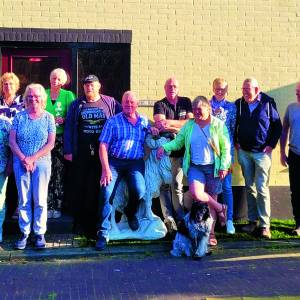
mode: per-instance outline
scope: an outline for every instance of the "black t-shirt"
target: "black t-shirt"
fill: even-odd
[[[188,118],[188,113],[192,113],[192,104],[190,99],[186,97],[180,97],[179,95],[176,105],[171,104],[167,99],[168,98],[163,98],[162,100],[158,101],[154,104],[154,115],[158,114],[162,114],[165,115],[166,119],[169,120],[184,120]],[[171,157],[182,157],[184,153],[184,148],[178,151],[174,151],[171,153]]]
[[[98,101],[92,102],[88,102],[84,103],[81,109],[79,117],[78,130],[78,140],[79,150],[86,152],[87,151],[94,151],[94,155],[98,155],[99,140],[98,140],[101,133],[103,127],[106,121],[110,117],[106,111],[107,111],[106,107],[100,99]]]

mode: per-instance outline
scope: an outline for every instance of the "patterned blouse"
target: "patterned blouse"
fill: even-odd
[[[15,116],[12,126],[12,130],[16,130],[16,141],[20,149],[25,156],[30,156],[38,151],[47,143],[48,139],[48,134],[56,132],[54,117],[48,112],[44,111],[39,119],[30,119],[29,115],[27,110],[23,110]],[[44,156],[39,158],[39,160],[51,160],[50,152]],[[16,156],[14,156],[14,160],[20,159]]]
[[[9,144],[9,132],[11,127],[11,123],[9,119],[7,117],[0,115],[0,173],[4,172],[8,161],[10,151]]]

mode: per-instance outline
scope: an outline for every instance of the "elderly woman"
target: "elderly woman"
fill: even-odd
[[[12,72],[5,72],[0,78],[0,115],[7,117],[11,122],[15,115],[24,108],[24,105],[21,96],[17,94],[20,86],[20,82],[18,77]],[[16,218],[18,217],[17,204],[17,197],[18,199],[17,191],[14,174],[12,173],[8,179],[6,196],[6,200],[7,214]]]
[[[40,249],[45,248],[46,243],[44,236],[46,231],[47,215],[47,199],[48,185],[51,173],[51,158],[50,151],[53,149],[55,140],[55,124],[54,117],[49,113],[45,111],[45,107],[47,96],[43,87],[39,84],[29,84],[26,89],[24,95],[26,109],[17,114],[13,121],[12,128],[10,132],[9,143],[14,156],[13,164],[19,196],[19,226],[22,234],[20,239],[15,244],[15,249],[25,249],[29,235],[31,231],[31,224],[35,235],[35,248]]]
[[[67,83],[67,74],[62,68],[56,68],[50,74],[50,89],[46,89],[47,99],[46,110],[54,116],[56,127],[56,137],[54,149],[51,154],[52,164],[52,172],[49,185],[48,198],[48,218],[59,218],[61,215],[62,202],[64,198],[64,188],[63,184],[65,171],[63,153],[63,135],[65,119],[68,109],[71,103],[75,98],[75,96],[72,92],[61,88]]]
[[[209,101],[203,96],[197,96],[192,103],[194,119],[187,122],[182,128],[174,140],[165,144],[158,150],[157,155],[159,159],[165,152],[178,150],[185,146],[185,152],[183,162],[183,170],[188,179],[189,187],[190,192],[194,201],[206,202],[210,208],[210,212],[214,220],[210,235],[209,244],[215,246],[217,243],[214,232],[214,226],[218,216],[221,225],[226,225],[226,216],[227,206],[221,204],[216,201],[218,195],[222,190],[222,181],[227,174],[231,164],[230,143],[228,132],[224,123],[211,115],[211,107]]]

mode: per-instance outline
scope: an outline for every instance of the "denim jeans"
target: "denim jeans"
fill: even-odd
[[[270,204],[269,181],[271,165],[271,155],[266,153],[261,152],[257,153],[245,151],[239,148],[238,153],[238,160],[241,166],[243,175],[244,176],[247,195],[248,213],[249,221],[253,222],[259,219],[260,223],[260,227],[265,228],[269,228],[270,224],[270,217],[271,211]]]
[[[5,207],[6,190],[8,179],[4,172],[1,172],[0,175],[0,239],[2,242],[2,236],[3,228],[2,228],[5,217],[6,208]]]
[[[223,195],[223,200],[224,202],[227,206],[227,220],[233,220],[233,201],[232,182],[232,174],[230,173],[228,174],[227,174],[223,181],[222,185]]]
[[[290,184],[291,198],[293,213],[297,228],[299,225],[300,227],[300,184],[299,180],[300,174],[300,155],[298,155],[290,150],[289,151],[288,157],[289,171],[289,178]]]
[[[19,160],[14,160],[14,169],[19,198],[19,226],[22,233],[27,234],[31,233],[31,224],[33,220],[33,230],[35,234],[45,234],[47,221],[47,200],[48,188],[51,172],[51,160],[38,160],[35,164],[35,168],[33,172],[27,172]]]
[[[107,237],[110,226],[111,204],[113,200],[117,187],[122,178],[125,178],[128,188],[128,203],[124,210],[125,215],[130,218],[136,214],[138,208],[139,202],[143,197],[145,193],[145,182],[144,178],[145,168],[145,164],[143,159],[133,160],[119,159],[113,158],[109,158],[109,163],[112,174],[112,181],[106,186],[102,186],[100,190],[100,206],[99,213],[100,221],[98,227],[98,236]]]

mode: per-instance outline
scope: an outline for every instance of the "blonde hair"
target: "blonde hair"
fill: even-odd
[[[65,70],[61,68],[57,68],[53,70],[52,70],[50,74],[50,81],[51,79],[55,74],[59,76],[61,80],[62,86],[65,85],[68,80],[68,78],[67,74]]]
[[[225,84],[227,88],[228,84],[227,81],[222,77],[217,77],[219,78],[215,78],[213,82],[213,89],[218,85],[220,85]]]
[[[47,96],[47,95],[44,88],[41,84],[33,83],[31,84],[29,84],[26,88],[23,96],[25,105],[25,108],[28,108],[29,104],[28,100],[28,95],[30,90],[37,90],[40,92],[41,96],[41,101],[42,109],[44,110],[46,106]]]
[[[20,83],[19,79],[16,75],[15,73],[11,72],[7,72],[3,74],[0,79],[0,93],[2,96],[3,92],[3,85],[4,81],[11,80],[14,82],[16,88],[16,92],[18,91],[20,87]]]

